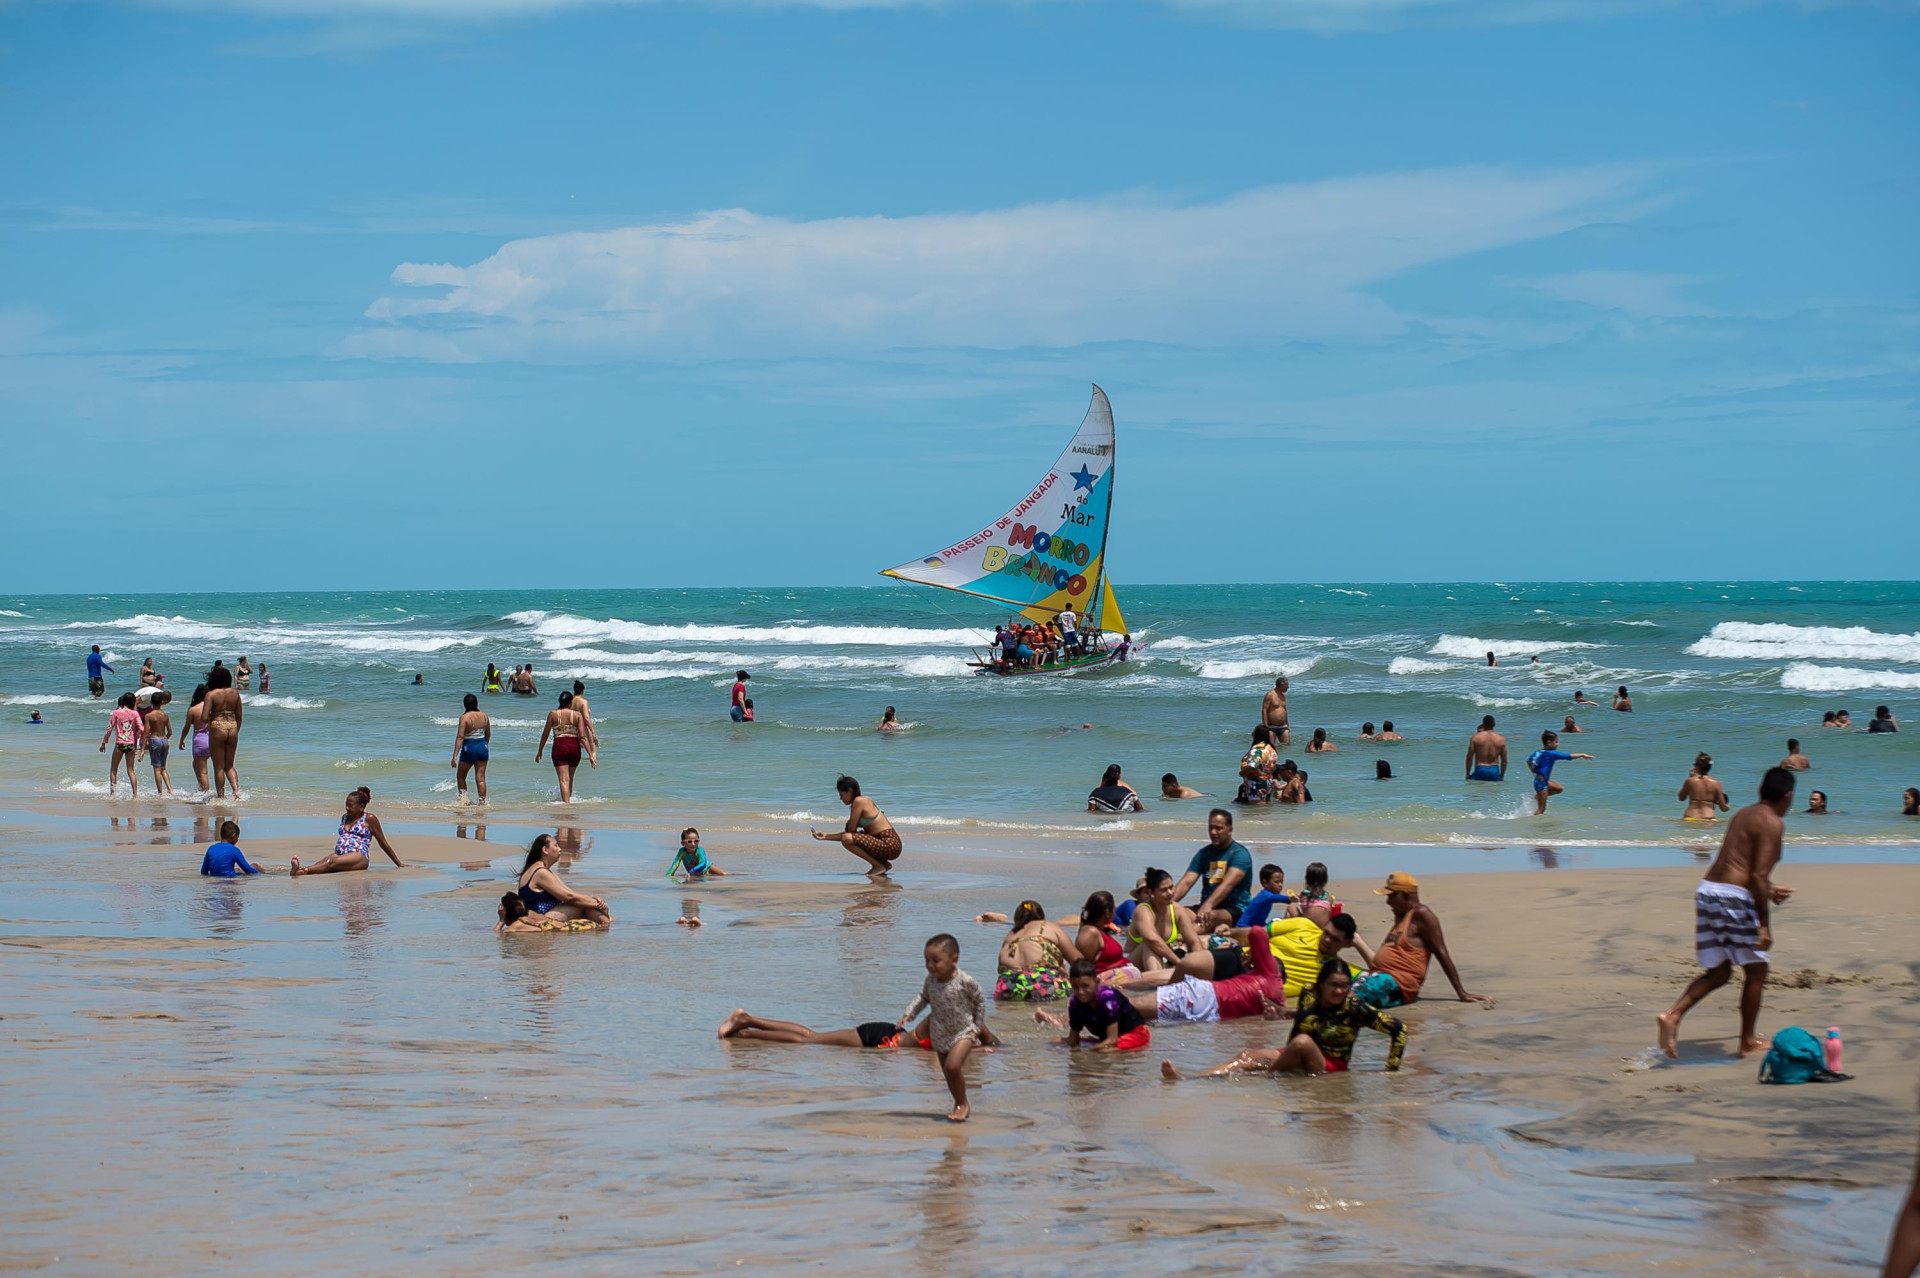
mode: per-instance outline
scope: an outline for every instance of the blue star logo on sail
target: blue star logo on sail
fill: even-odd
[[[1090,491],[1097,478],[1083,463],[1080,469],[1076,472],[1072,472],[1070,476],[1074,481],[1076,491],[1085,490]]]

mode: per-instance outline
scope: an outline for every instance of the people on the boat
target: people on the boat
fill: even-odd
[[[1122,780],[1122,768],[1116,763],[1106,767],[1100,784],[1090,792],[1087,798],[1087,811],[1110,814],[1143,811],[1146,807],[1137,792]]]

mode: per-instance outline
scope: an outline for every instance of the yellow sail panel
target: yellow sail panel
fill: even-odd
[[[1130,632],[1121,613],[1110,579],[1103,581],[1103,597],[1100,621],[1100,629],[1110,634],[1126,634]]]

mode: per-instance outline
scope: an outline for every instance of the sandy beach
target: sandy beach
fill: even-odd
[[[922,1054],[716,1041],[713,1027],[735,1006],[828,1029],[896,1015],[920,984],[920,942],[940,929],[960,935],[963,967],[990,983],[1000,930],[969,919],[1034,895],[1057,917],[1095,888],[1124,889],[1143,863],[1174,864],[1180,848],[1088,839],[1049,845],[918,837],[892,883],[868,883],[838,854],[792,838],[724,834],[707,845],[732,878],[688,888],[664,880],[668,831],[588,825],[567,881],[609,899],[617,921],[607,933],[500,937],[488,928],[531,825],[498,822],[483,843],[440,824],[395,822],[390,831],[413,867],[311,880],[202,881],[197,847],[166,826],[86,836],[19,819],[5,833],[5,1071],[16,1099],[1,1211],[19,1264],[83,1272],[289,1272],[394,1261],[445,1272],[559,1261],[588,1272],[685,1272],[808,1261],[846,1270],[1165,1269],[1486,1274],[1842,1274],[1876,1258],[1914,1148],[1919,1020],[1910,939],[1920,866],[1792,864],[1762,1028],[1843,1026],[1851,1084],[1767,1088],[1734,1056],[1735,999],[1722,992],[1688,1018],[1677,1063],[1653,1054],[1653,1019],[1690,976],[1693,866],[1421,875],[1469,986],[1493,1006],[1432,999],[1414,1006],[1406,1070],[1383,1074],[1384,1040],[1363,1038],[1354,1073],[1340,1078],[1160,1081],[1162,1056],[1193,1072],[1276,1037],[1266,1022],[1158,1027],[1149,1053],[1109,1058],[1060,1050],[1022,1004],[997,1004],[991,1021],[1008,1045],[973,1065],[975,1120],[951,1129],[938,1072]],[[274,866],[326,840],[326,823],[294,815],[248,848]],[[1334,888],[1377,942],[1389,911],[1329,848]],[[673,925],[690,897],[709,925],[695,933]]]

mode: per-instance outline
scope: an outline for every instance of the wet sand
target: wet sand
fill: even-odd
[[[1852,1084],[1764,1088],[1734,1058],[1735,994],[1723,990],[1687,1019],[1678,1063],[1653,1055],[1653,1020],[1690,976],[1693,865],[1430,874],[1419,851],[1326,849],[1335,885],[1375,942],[1390,916],[1370,890],[1381,858],[1419,872],[1472,990],[1495,997],[1492,1008],[1452,1003],[1436,966],[1401,1074],[1380,1072],[1385,1042],[1368,1035],[1344,1078],[1159,1081],[1159,1058],[1199,1070],[1278,1036],[1267,1022],[1158,1028],[1151,1052],[1113,1058],[1059,1050],[1021,1004],[993,1010],[1008,1049],[977,1059],[973,1123],[950,1127],[939,1072],[924,1054],[717,1041],[714,1027],[735,1006],[828,1029],[896,1016],[921,983],[920,943],[941,929],[960,935],[964,967],[989,985],[1000,931],[968,920],[1033,895],[1061,914],[1095,887],[1123,890],[1146,862],[1177,868],[1191,850],[1091,838],[1046,848],[912,836],[895,883],[869,883],[837,849],[790,836],[707,840],[714,861],[737,875],[688,888],[663,878],[672,842],[663,832],[587,827],[568,880],[611,901],[617,922],[607,933],[497,937],[491,913],[529,829],[498,823],[488,843],[394,823],[395,843],[415,868],[309,879],[201,880],[187,829],[103,831],[102,824],[12,820],[0,836],[0,959],[7,981],[0,1060],[13,1105],[0,1182],[11,1264],[89,1272],[310,1272],[325,1267],[693,1272],[805,1262],[850,1271],[1147,1271],[1477,1274],[1841,1274],[1875,1263],[1915,1147],[1920,967],[1913,943],[1920,865],[1793,865],[1762,1028],[1843,1026]],[[328,819],[247,817],[249,853],[274,863],[328,843]],[[709,924],[695,933],[673,924],[690,898]],[[1283,856],[1296,879],[1311,849]]]

